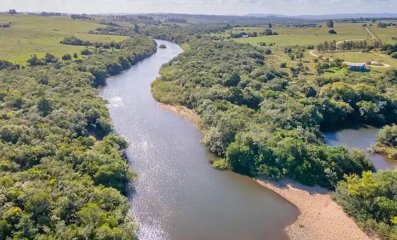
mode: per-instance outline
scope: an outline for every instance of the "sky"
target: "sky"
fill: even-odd
[[[180,13],[203,14],[230,15],[260,14],[311,15],[343,13],[379,13],[388,12],[397,13],[397,0],[0,0],[0,11],[6,11],[9,9],[15,9],[19,11],[42,12],[40,11],[55,12],[80,13]]]

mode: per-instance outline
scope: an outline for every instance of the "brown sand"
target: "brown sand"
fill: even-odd
[[[300,210],[300,214],[295,222],[285,229],[288,235],[291,240],[306,240],[310,239],[327,240],[364,240],[377,239],[376,236],[369,236],[360,229],[357,225],[330,197],[329,193],[326,189],[319,187],[309,187],[290,180],[283,180],[275,182],[261,179],[255,179],[259,184],[275,192],[296,206]]]
[[[364,240],[379,239],[374,236],[370,237],[360,229],[352,219],[345,214],[341,207],[330,198],[329,193],[326,189],[319,187],[309,187],[290,180],[284,180],[275,182],[262,179],[255,179],[259,184],[275,192],[293,204],[300,210],[300,214],[295,222],[285,229],[288,235],[291,240]],[[174,106],[160,103],[160,108],[166,111],[172,112],[178,115],[200,127],[201,123],[200,117],[191,110],[182,106]]]
[[[189,121],[193,123],[197,126],[200,127],[202,122],[200,118],[196,113],[189,109],[183,106],[176,106],[160,103],[159,104],[160,108],[166,111],[174,113]]]

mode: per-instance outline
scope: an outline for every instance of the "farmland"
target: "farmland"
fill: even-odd
[[[102,25],[92,21],[71,20],[70,17],[54,17],[26,16],[20,15],[16,16],[4,15],[0,15],[0,24],[7,23],[11,23],[9,28],[0,28],[0,42],[2,43],[0,47],[0,59],[10,61],[17,64],[26,65],[26,62],[33,53],[42,58],[47,52],[59,57],[66,54],[80,53],[85,47],[81,46],[62,45],[60,42],[65,36],[73,35],[83,40],[97,42],[102,42],[121,41],[126,38],[122,36],[116,36],[89,34],[89,30],[94,30]]]
[[[367,28],[385,43],[392,43],[396,40],[391,39],[397,36],[397,27],[383,28],[378,28],[375,26],[363,26],[363,23],[336,23],[334,28],[337,34],[329,34],[325,23],[321,23],[316,27],[311,27],[289,26],[278,25],[273,27],[272,30],[280,35],[264,36],[260,36],[252,38],[242,38],[234,39],[236,42],[247,43],[254,45],[258,45],[263,42],[267,45],[273,44],[278,47],[301,46],[316,45],[324,42],[325,41],[332,42],[330,41],[357,40],[368,40],[373,37],[365,30]],[[232,30],[228,30],[222,34],[217,35],[221,37],[228,38],[231,33],[245,32],[248,33],[257,32],[259,33],[264,31],[268,26],[263,26],[261,27],[237,27]]]
[[[346,62],[363,63],[374,61],[385,65],[387,67],[372,67],[370,73],[360,73],[366,75],[373,76],[386,71],[397,66],[397,60],[377,49],[369,51],[335,51],[319,52],[315,50],[317,45],[326,42],[335,42],[338,44],[344,41],[364,41],[373,42],[378,40],[385,44],[392,44],[396,42],[397,31],[397,27],[378,28],[375,23],[370,22],[362,23],[335,23],[334,29],[337,34],[332,34],[328,33],[329,29],[324,21],[311,26],[277,25],[271,27],[272,32],[277,34],[268,36],[261,34],[270,27],[266,25],[254,27],[236,27],[219,34],[214,34],[214,36],[224,40],[232,40],[239,43],[249,44],[255,46],[261,46],[265,49],[270,49],[272,53],[267,59],[269,65],[277,70],[281,65],[285,65],[286,70],[293,68],[301,67],[305,69],[305,75],[310,78],[316,76],[316,68],[318,61],[323,62],[331,61],[334,59],[340,59]],[[346,70],[333,68],[324,72],[324,76],[346,75]],[[231,38],[231,36],[240,33],[250,34],[257,33],[258,37],[249,37]],[[286,49],[292,50],[292,53],[286,53]],[[315,49],[311,51],[315,54],[310,54],[310,49]]]

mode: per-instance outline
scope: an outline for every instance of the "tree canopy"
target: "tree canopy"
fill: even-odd
[[[155,42],[149,37],[136,36],[122,42],[123,51],[95,53],[78,61],[61,62],[49,53],[42,60],[34,56],[29,62],[31,66],[23,69],[6,68],[0,71],[0,154],[0,239],[135,239],[136,226],[128,215],[128,201],[123,195],[134,175],[123,156],[123,151],[128,145],[123,139],[113,133],[108,111],[95,86],[101,86],[108,75],[116,74],[155,52],[156,48]]]

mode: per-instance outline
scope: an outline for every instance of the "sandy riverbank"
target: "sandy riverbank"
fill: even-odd
[[[293,181],[285,180],[274,182],[261,179],[254,179],[261,185],[266,188],[275,192],[297,207],[301,211],[296,221],[285,229],[288,235],[291,240],[310,240],[314,239],[319,240],[373,240],[378,238],[367,236],[357,225],[352,219],[345,214],[341,207],[330,198],[329,193],[326,189],[319,187],[309,187]],[[182,106],[175,106],[159,103],[160,108],[166,111],[174,113],[193,123],[198,126],[201,126],[201,122],[200,117],[191,110]]]
[[[193,123],[197,126],[200,127],[202,122],[199,116],[191,110],[183,106],[176,106],[160,103],[159,102],[159,107],[164,110],[170,112],[174,113],[189,121]]]
[[[259,184],[275,192],[296,206],[300,210],[300,214],[295,222],[286,228],[286,231],[291,240],[307,240],[311,239],[328,240],[363,240],[378,239],[373,236],[367,236],[347,214],[342,209],[339,205],[331,199],[329,193],[326,189],[319,187],[309,187],[290,180],[285,180],[274,182],[261,179],[255,179]]]

